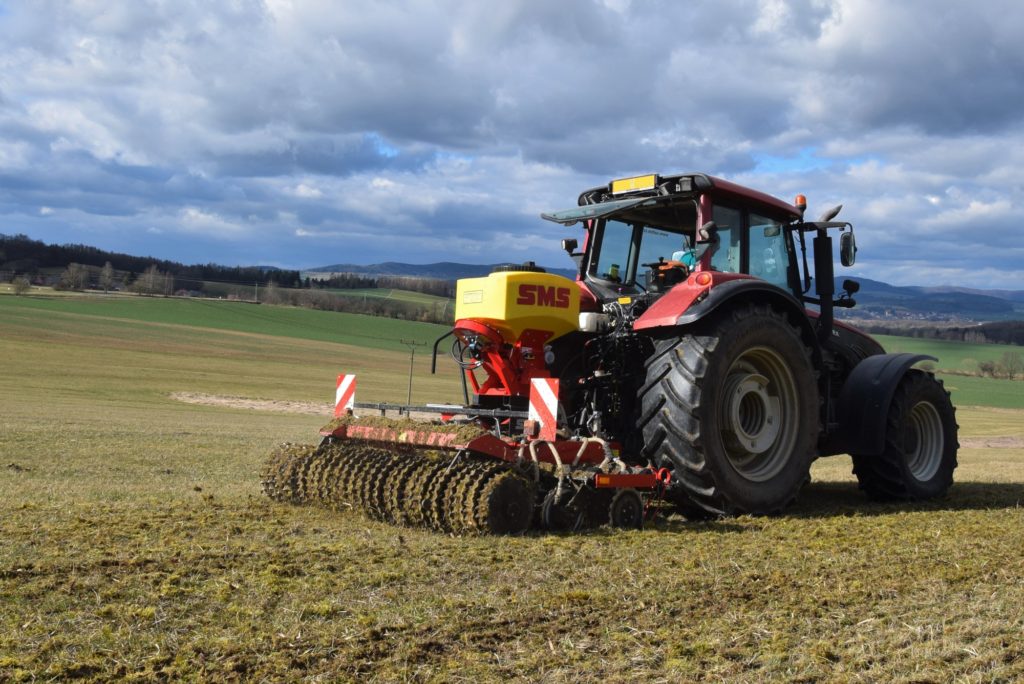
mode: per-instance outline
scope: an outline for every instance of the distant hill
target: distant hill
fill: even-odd
[[[857,308],[843,312],[859,318],[930,320],[1005,320],[1024,317],[1024,299],[1020,298],[1024,292],[1014,291],[992,291],[946,287],[896,286],[865,278],[851,278],[860,284],[861,290],[853,297],[857,302]],[[837,292],[841,291],[843,278],[835,278]]]
[[[449,262],[440,262],[428,264],[411,264],[396,262],[387,262],[376,264],[365,265],[347,264],[337,264],[302,270],[304,276],[319,273],[349,273],[372,276],[399,276],[429,278],[448,280],[486,276],[499,264],[484,265]],[[540,265],[548,272],[575,279],[577,273],[574,269],[557,268]]]
[[[923,292],[930,293],[962,293],[995,297],[1018,303],[1024,304],[1024,290],[985,290],[970,288],[944,286],[940,287],[924,287],[916,288]]]

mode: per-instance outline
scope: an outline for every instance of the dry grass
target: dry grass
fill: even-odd
[[[963,449],[955,487],[944,501],[912,505],[870,504],[860,497],[845,458],[822,460],[798,505],[785,516],[696,523],[668,518],[641,532],[595,531],[587,534],[465,539],[372,523],[357,515],[273,504],[259,494],[257,474],[265,454],[280,440],[309,441],[322,421],[318,416],[191,405],[169,398],[179,391],[303,402],[324,402],[339,366],[358,369],[366,397],[403,398],[407,356],[323,343],[144,324],[47,316],[3,323],[0,334],[0,598],[0,681],[141,679],[384,681],[723,681],[1014,681],[1024,674],[1024,448]],[[963,435],[1024,437],[1024,411],[970,408],[958,413]],[[417,378],[417,395],[453,391],[454,382]]]

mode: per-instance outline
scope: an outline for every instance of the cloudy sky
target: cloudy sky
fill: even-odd
[[[258,264],[303,268],[335,263],[535,260],[545,265],[570,265],[557,243],[577,231],[539,220],[538,212],[574,206],[579,190],[640,172],[706,171],[789,199],[804,192],[814,216],[837,202],[858,229],[859,261],[852,273],[900,284],[947,284],[1024,289],[1024,240],[1017,222],[1024,207],[1024,8],[1020,0],[743,0],[645,1],[638,0],[438,1],[240,0],[217,2],[177,0],[0,0],[0,232],[195,263]]]

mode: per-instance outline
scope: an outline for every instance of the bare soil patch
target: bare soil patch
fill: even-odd
[[[961,448],[1024,448],[1024,437],[1016,436],[985,436],[981,437],[973,437],[961,438],[959,440]]]
[[[170,395],[172,399],[186,403],[261,411],[266,411],[314,415],[331,415],[333,408],[329,403],[259,399],[244,397],[206,394],[187,392],[175,392]]]
[[[334,406],[328,403],[262,399],[227,395],[216,395],[188,392],[175,392],[170,394],[170,398],[187,403],[194,404],[251,410],[280,412],[298,414],[328,416],[333,414]],[[436,413],[413,411],[399,416],[408,420],[426,422],[433,422],[440,416]],[[375,411],[368,410],[358,415],[364,418],[371,418],[378,415]]]

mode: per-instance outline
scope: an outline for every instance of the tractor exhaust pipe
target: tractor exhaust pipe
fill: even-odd
[[[820,315],[818,319],[817,330],[817,336],[820,344],[825,345],[829,343],[831,339],[834,320],[834,307],[833,298],[835,289],[834,282],[834,267],[832,257],[832,238],[828,236],[826,230],[819,228],[813,242],[815,268],[816,290],[819,300]]]

